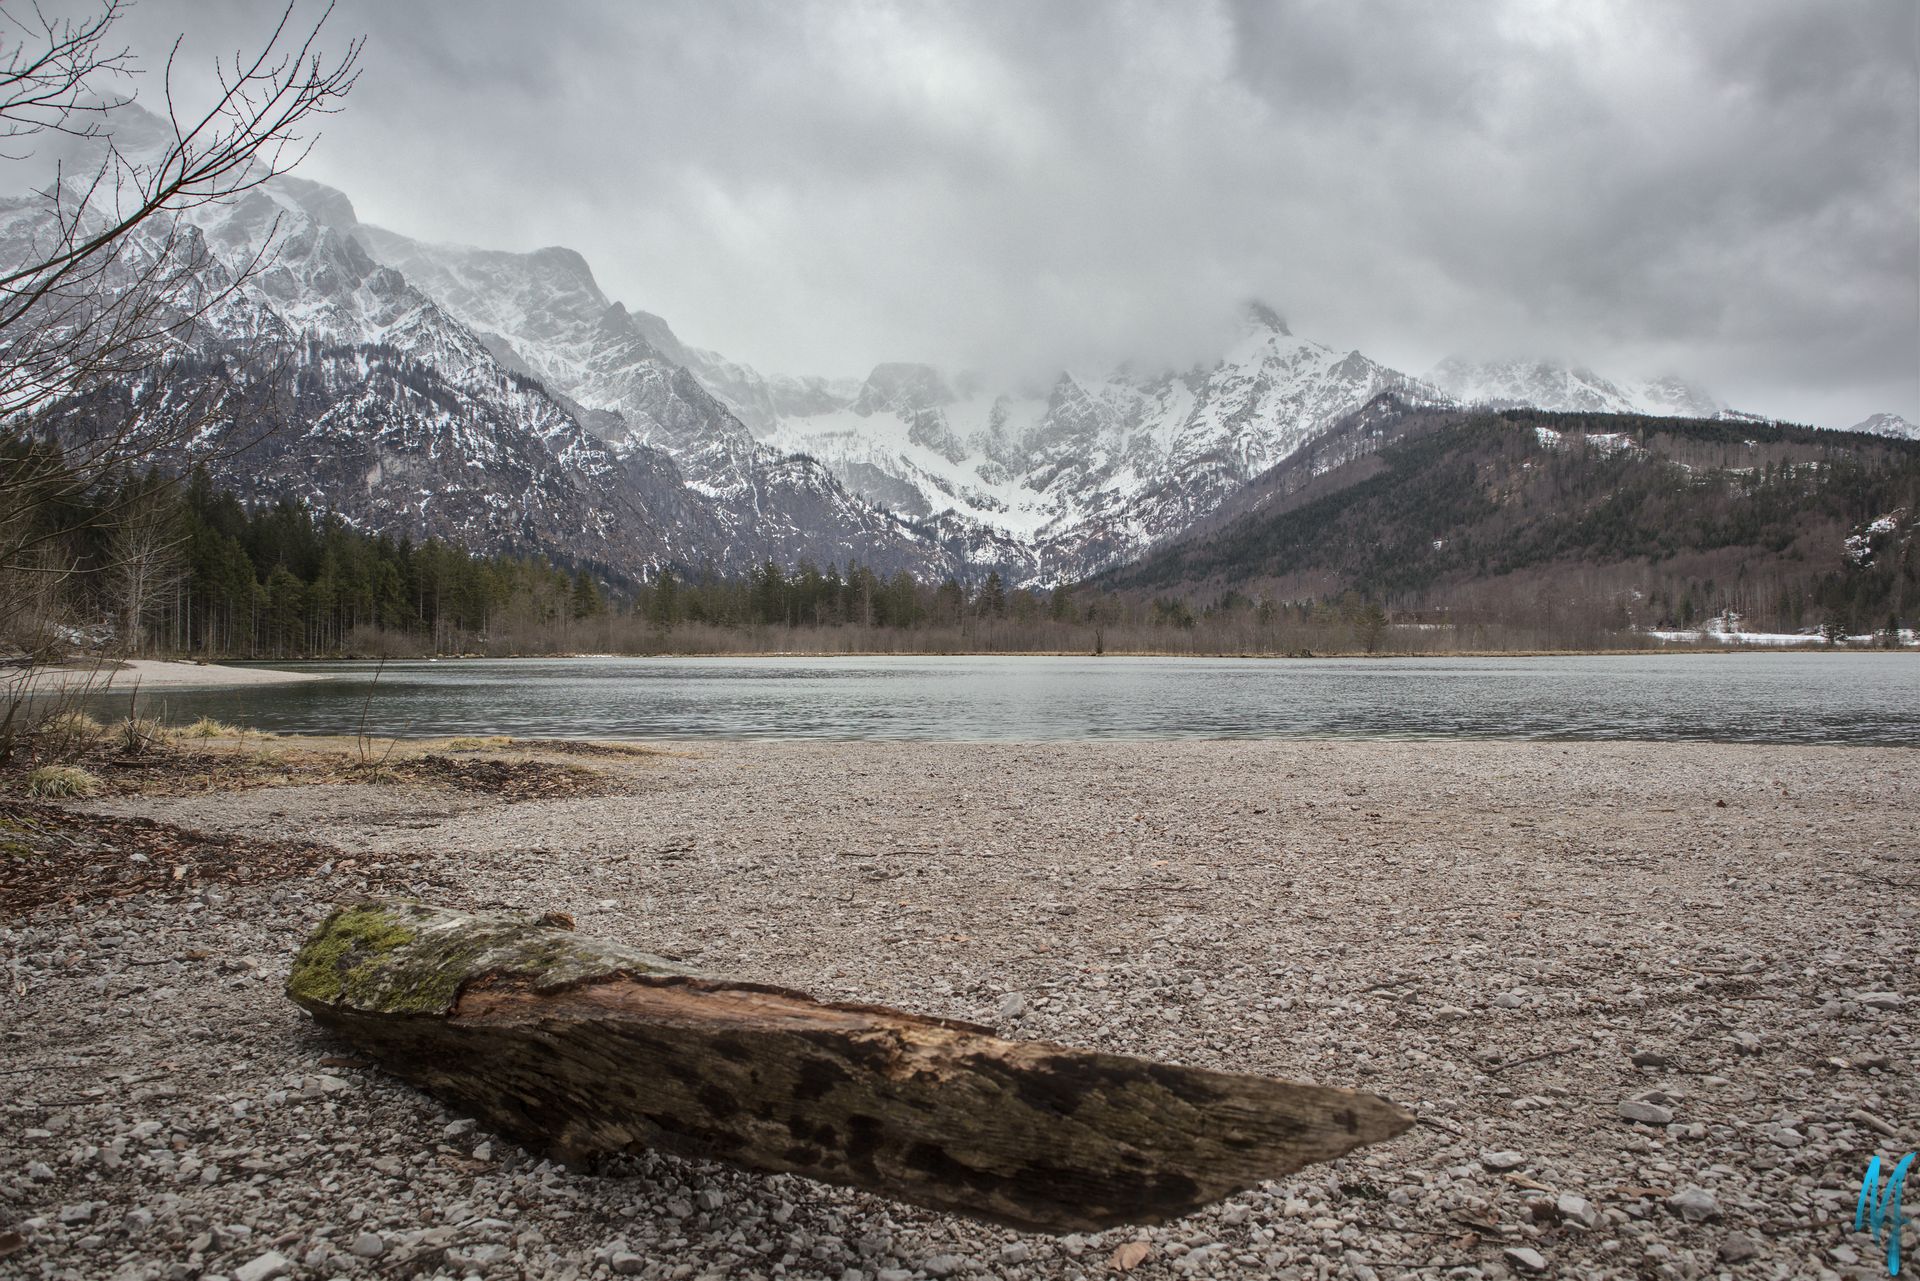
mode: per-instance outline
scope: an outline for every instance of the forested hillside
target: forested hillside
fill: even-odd
[[[1755,628],[1796,629],[1825,623],[1852,633],[1915,621],[1920,604],[1920,444],[1853,434],[1727,422],[1513,411],[1474,415],[1410,411],[1372,428],[1378,441],[1326,467],[1307,455],[1276,468],[1242,495],[1229,519],[1095,581],[1103,587],[1203,594],[1226,589],[1283,600],[1330,599],[1351,591],[1377,602],[1388,614],[1515,623],[1577,618],[1599,629],[1690,625],[1732,609]]]
[[[492,628],[510,623],[549,626],[596,615],[606,607],[600,585],[585,566],[569,570],[540,557],[478,556],[435,539],[418,543],[357,530],[336,514],[321,514],[294,500],[249,507],[198,470],[184,483],[160,473],[133,476],[29,508],[47,529],[37,545],[30,589],[8,593],[29,603],[22,616],[8,618],[5,639],[15,647],[92,648],[136,654],[158,652],[255,657],[378,651],[389,635],[404,635],[422,649],[453,650]],[[49,471],[45,483],[59,491],[66,483]]]

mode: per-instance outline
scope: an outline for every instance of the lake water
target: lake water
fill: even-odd
[[[143,707],[162,702],[169,721],[206,715],[256,728],[287,732],[354,732],[364,714],[367,731],[382,735],[494,734],[652,739],[764,738],[1020,740],[1341,736],[1685,740],[1920,745],[1920,655],[1861,653],[1594,656],[1590,657],[1307,660],[1067,657],[625,658],[411,661],[386,664],[376,684],[371,663],[280,664],[332,676],[326,682],[144,695]]]

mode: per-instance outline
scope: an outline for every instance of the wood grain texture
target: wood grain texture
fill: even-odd
[[[397,1074],[532,1148],[581,1164],[600,1154],[646,1148],[794,1173],[1035,1231],[1069,1232],[1168,1220],[1260,1182],[1408,1130],[1414,1118],[1376,1095],[1000,1038],[984,1027],[877,1007],[816,1001],[802,993],[691,974],[658,957],[581,937],[531,918],[466,913],[409,903],[376,902],[340,909],[315,931],[296,959],[288,991],[304,1008]]]

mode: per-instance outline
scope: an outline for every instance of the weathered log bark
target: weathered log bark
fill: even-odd
[[[287,990],[308,1011],[401,1076],[531,1147],[576,1163],[601,1154],[646,1147],[806,1176],[1033,1230],[1062,1232],[1166,1221],[1260,1182],[1407,1130],[1413,1117],[1381,1098],[1353,1091],[1191,1068],[994,1036],[990,1029],[870,1006],[819,1002],[801,993],[693,974],[664,959],[569,933],[541,918],[483,915],[388,900],[338,909],[309,938],[294,962]]]

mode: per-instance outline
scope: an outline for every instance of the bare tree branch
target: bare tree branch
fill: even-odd
[[[246,287],[272,264],[280,230],[276,218],[243,261],[220,260],[190,216],[195,209],[241,196],[298,164],[313,144],[318,119],[335,111],[356,82],[364,39],[350,39],[336,57],[319,48],[332,5],[309,24],[291,0],[257,51],[216,61],[212,99],[191,107],[176,90],[173,72],[182,44],[175,40],[157,85],[164,112],[150,139],[114,127],[135,101],[130,81],[142,71],[113,37],[128,0],[105,0],[86,18],[52,18],[33,3],[0,0],[0,152],[18,163],[52,138],[82,162],[52,161],[51,182],[27,198],[0,199],[0,571],[8,582],[38,579],[64,561],[56,549],[71,529],[48,517],[125,467],[150,465],[227,418],[246,388],[281,382],[253,353],[214,336],[238,329],[253,332],[262,350],[285,350],[287,335],[269,310],[256,309]],[[88,504],[90,523],[128,518],[110,499]],[[269,425],[272,416],[255,412],[248,421]]]

